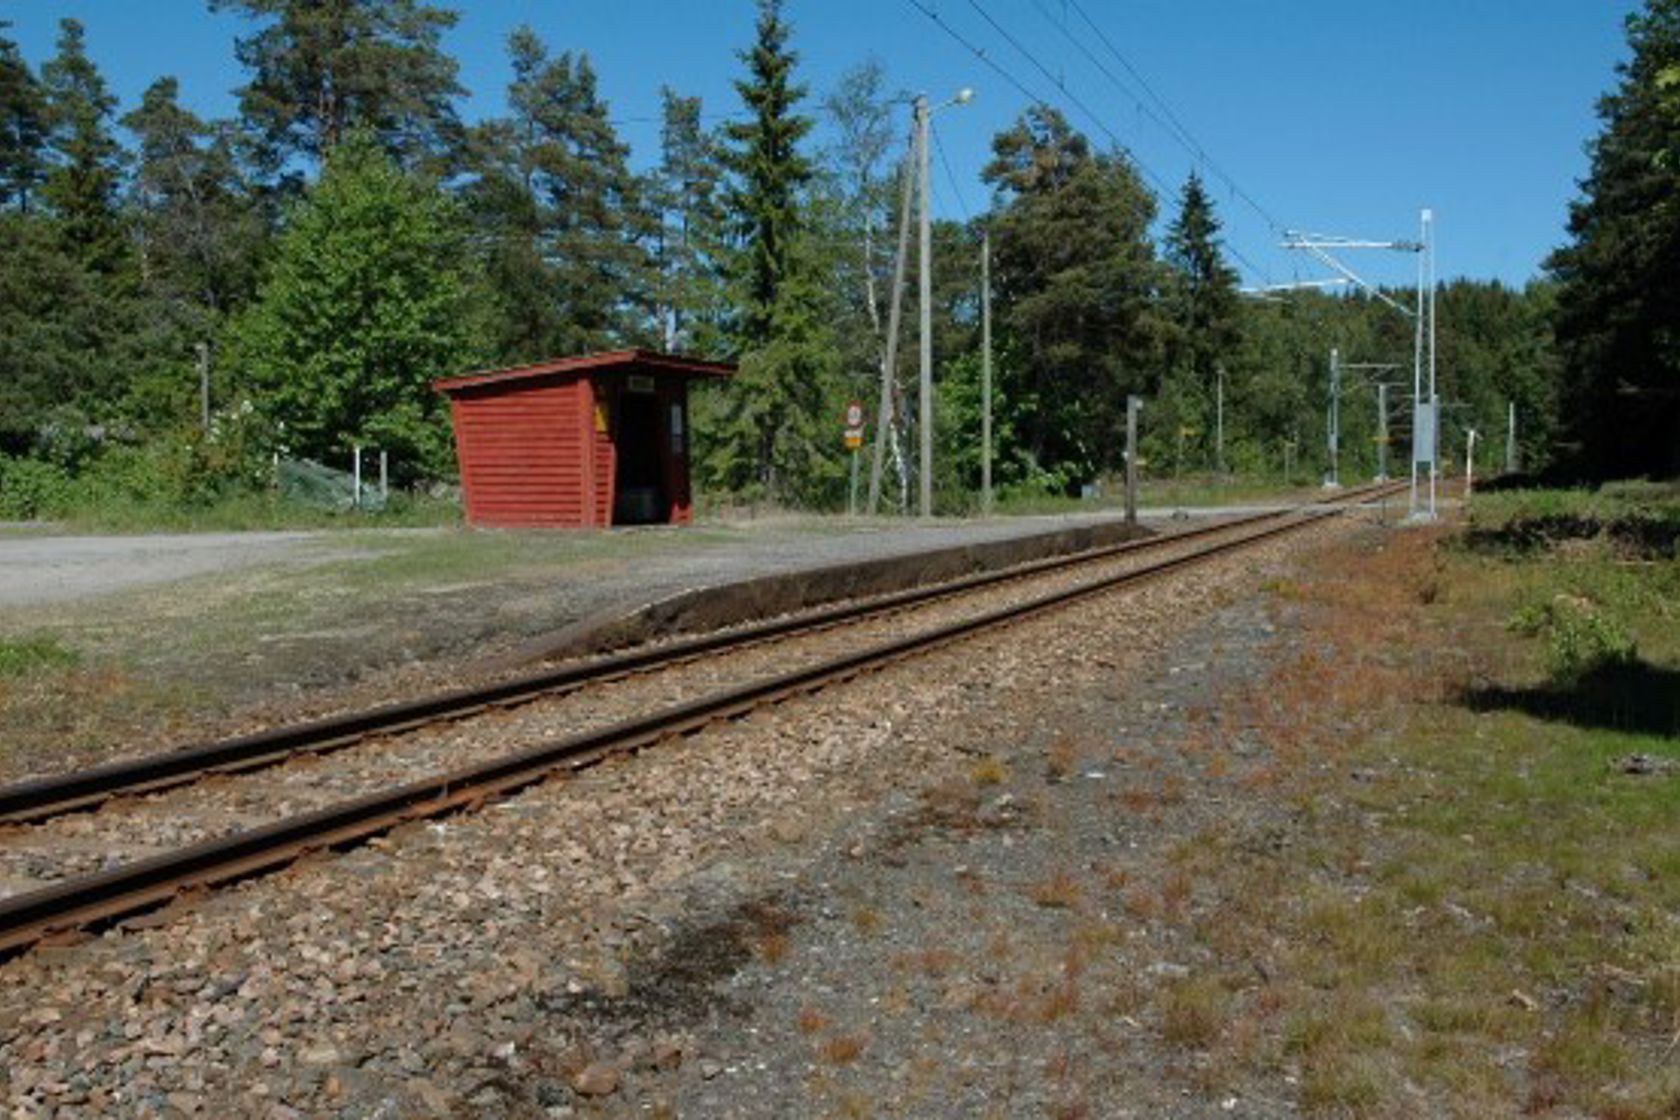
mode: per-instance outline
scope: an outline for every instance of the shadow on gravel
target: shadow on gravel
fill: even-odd
[[[1603,666],[1569,686],[1549,685],[1524,688],[1484,687],[1467,689],[1460,701],[1471,711],[1518,711],[1543,719],[1568,723],[1585,728],[1680,738],[1680,671],[1635,661]]]
[[[656,1023],[665,1030],[703,1022],[719,1012],[743,1012],[744,1008],[721,996],[716,988],[756,957],[770,959],[786,951],[786,937],[798,918],[777,899],[747,901],[716,922],[679,929],[657,952],[628,963],[628,990],[620,996],[592,989],[542,1000],[543,1011],[604,1026],[632,1030]]]

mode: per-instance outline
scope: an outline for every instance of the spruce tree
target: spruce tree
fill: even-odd
[[[813,169],[798,147],[813,125],[796,107],[807,91],[792,79],[798,56],[787,46],[791,28],[782,18],[780,0],[760,0],[755,44],[741,55],[749,74],[735,84],[751,119],[729,125],[726,163],[732,177],[725,201],[732,220],[735,243],[730,275],[737,305],[731,332],[741,369],[722,402],[719,439],[708,449],[707,464],[712,476],[731,488],[782,501],[817,497],[836,473],[837,456],[826,452],[818,428],[824,410],[838,402],[827,299],[803,224],[804,193]]]
[[[11,39],[0,34],[0,209],[29,210],[34,194],[44,175],[44,151],[46,132],[46,104],[40,85]],[[5,21],[0,21],[0,32],[11,25]]]
[[[56,55],[41,67],[46,97],[50,166],[41,195],[57,221],[64,244],[80,263],[102,273],[114,273],[124,261],[126,244],[115,207],[122,166],[122,152],[109,127],[116,102],[86,51],[84,27],[75,19],[61,20]]]
[[[1221,226],[1199,176],[1192,171],[1181,192],[1178,214],[1166,232],[1163,256],[1171,271],[1167,309],[1171,327],[1166,346],[1165,422],[1169,427],[1197,433],[1186,438],[1205,446],[1212,442],[1219,366],[1233,356],[1239,341],[1237,274],[1223,259],[1219,234]]]
[[[1627,19],[1631,58],[1619,67],[1620,87],[1599,101],[1602,130],[1591,146],[1591,169],[1570,212],[1570,243],[1553,254],[1548,263],[1557,282],[1556,335],[1565,366],[1565,420],[1582,453],[1582,466],[1598,475],[1680,474],[1680,205],[1680,62],[1680,0],[1647,0],[1644,10]]]

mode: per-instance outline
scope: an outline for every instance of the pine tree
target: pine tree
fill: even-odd
[[[806,90],[792,80],[798,56],[787,47],[791,28],[782,18],[780,0],[760,0],[755,44],[741,55],[749,74],[735,85],[752,119],[728,126],[727,165],[732,177],[726,199],[734,223],[735,249],[730,274],[739,307],[730,333],[740,356],[740,372],[729,388],[720,415],[725,428],[708,455],[708,468],[723,485],[780,500],[807,498],[819,492],[837,457],[824,454],[818,431],[819,416],[834,400],[835,369],[826,298],[801,218],[802,193],[812,177],[812,166],[798,148],[813,122],[795,111]]]
[[[321,458],[343,455],[355,443],[389,449],[399,476],[446,473],[450,463],[449,435],[440,396],[431,389],[431,380],[463,371],[477,358],[470,276],[463,274],[464,246],[453,204],[432,185],[395,166],[372,137],[354,134],[330,153],[322,175],[293,213],[279,244],[272,272],[237,329],[237,367],[246,373],[276,431],[276,440],[292,453]]]
[[[446,167],[462,139],[453,101],[464,93],[457,81],[458,64],[440,49],[441,35],[459,19],[454,11],[413,0],[209,0],[212,11],[230,11],[266,24],[252,35],[236,40],[236,58],[251,73],[250,81],[238,91],[242,116],[259,141],[262,164],[272,173],[284,172],[297,155],[316,162],[353,129],[367,130],[404,166]]]
[[[1582,466],[1597,474],[1680,473],[1680,205],[1680,78],[1680,0],[1648,0],[1643,11],[1628,17],[1628,35],[1633,57],[1619,67],[1620,87],[1599,102],[1602,131],[1591,145],[1592,167],[1570,212],[1571,243],[1555,252],[1548,263],[1558,282],[1556,332],[1565,367],[1566,421],[1582,449]]]
[[[992,216],[996,321],[1018,363],[998,370],[1006,393],[1019,411],[1014,425],[1049,485],[1072,490],[1101,470],[1118,468],[1126,395],[1151,391],[1157,381],[1162,327],[1156,306],[1163,276],[1148,234],[1156,204],[1130,164],[1121,156],[1096,153],[1055,109],[1031,108],[1014,126],[993,139],[994,158],[983,174],[998,192]]]
[[[0,34],[0,209],[12,208],[28,212],[35,191],[44,177],[44,150],[46,134],[46,106],[41,87],[12,40]],[[0,21],[0,32],[10,26],[6,21]]]
[[[588,56],[565,53],[553,59],[534,32],[523,26],[510,35],[509,50],[514,74],[508,96],[512,116],[476,128],[472,144],[475,176],[465,195],[488,245],[487,268],[499,304],[498,357],[509,361],[530,360],[646,341],[650,337],[654,280],[648,245],[655,232],[655,220],[627,163],[628,151],[613,129]]]
[[[265,232],[239,170],[229,127],[206,123],[179,104],[177,80],[164,76],[147,88],[139,106],[120,121],[136,139],[136,162],[130,197],[143,277],[149,291],[164,298],[190,302],[212,318],[234,307],[253,287],[256,252]]]
[[[108,92],[101,74],[86,53],[84,28],[77,20],[61,20],[56,55],[41,68],[46,96],[50,166],[41,195],[58,222],[63,241],[79,262],[107,275],[118,270],[127,254],[124,236],[115,208],[122,166],[122,152],[108,125],[117,101]]]

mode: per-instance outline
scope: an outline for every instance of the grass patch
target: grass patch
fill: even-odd
[[[46,670],[74,668],[80,661],[79,655],[52,636],[40,635],[18,640],[0,640],[0,678],[18,677]]]
[[[1436,531],[1410,530],[1330,556],[1290,589],[1289,603],[1306,617],[1309,651],[1256,687],[1243,715],[1269,746],[1269,784],[1250,790],[1291,808],[1291,843],[1236,840],[1225,866],[1210,868],[1196,889],[1226,921],[1198,929],[1204,944],[1228,957],[1246,944],[1278,946],[1265,959],[1280,1008],[1266,1052],[1297,1073],[1301,1109],[1316,1115],[1383,1115],[1404,1100],[1414,1115],[1550,1114],[1649,1117],[1680,1115],[1680,721],[1680,562],[1629,552],[1604,534],[1530,549],[1466,547]],[[1650,492],[1624,489],[1590,496],[1496,495],[1475,502],[1505,522],[1537,510],[1569,513],[1586,500],[1626,517]],[[1553,618],[1550,611],[1592,613],[1603,631],[1557,638],[1552,631],[1583,622]],[[1536,604],[1556,604],[1537,626],[1506,625]],[[1247,905],[1260,882],[1280,885],[1268,906]],[[1420,573],[1438,582],[1440,595],[1417,595]],[[1221,930],[1239,920],[1252,935],[1239,942]],[[1579,644],[1562,666],[1555,642]]]

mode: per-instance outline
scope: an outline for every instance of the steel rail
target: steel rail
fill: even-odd
[[[52,936],[71,933],[170,902],[182,895],[282,867],[309,853],[354,844],[407,822],[472,808],[554,776],[743,714],[765,703],[822,688],[991,628],[1007,625],[1101,593],[1151,580],[1319,522],[1340,511],[1336,506],[1304,510],[1302,516],[1143,567],[1097,579],[931,630],[850,653],[834,660],[731,688],[596,730],[570,735],[492,759],[212,840],[0,900],[0,954],[11,954]]]
[[[819,630],[843,623],[887,614],[980,589],[1140,551],[1148,551],[1287,516],[1293,509],[1238,517],[1204,527],[1096,548],[912,589],[537,672],[486,685],[449,690],[414,699],[129,758],[69,772],[0,785],[0,826],[31,824],[71,812],[91,809],[114,797],[136,795],[191,783],[209,775],[237,773],[278,764],[302,753],[321,754],[343,749],[377,736],[397,734],[437,722],[466,718],[493,708],[509,708],[593,684],[661,669],[707,654]],[[1377,487],[1365,487],[1338,495],[1337,500],[1364,496]]]

